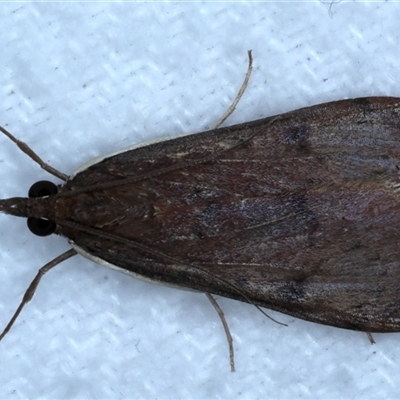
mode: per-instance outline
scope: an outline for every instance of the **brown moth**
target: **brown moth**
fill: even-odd
[[[42,181],[32,187],[28,198],[13,198],[0,201],[0,211],[27,218],[29,227],[42,236],[52,232],[66,237],[74,249],[61,257],[68,258],[76,252],[133,276],[247,302],[317,323],[366,332],[400,332],[400,98],[384,97],[369,97],[325,103],[276,116],[129,149],[97,160],[78,169],[61,186]],[[29,301],[40,278],[39,274],[20,307],[1,338],[7,332],[24,304]]]

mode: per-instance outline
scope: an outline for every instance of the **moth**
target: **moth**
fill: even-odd
[[[0,201],[0,211],[27,219],[29,228],[38,235],[56,234],[66,237],[73,248],[60,258],[65,259],[77,253],[136,277],[235,299],[313,322],[365,332],[400,332],[400,97],[368,97],[325,103],[275,116],[133,148],[103,157],[78,169],[71,176],[57,175],[66,181],[60,186],[46,181],[33,184],[28,198],[18,197]],[[39,273],[2,337],[9,329],[25,303],[30,300],[40,278]],[[23,143],[12,137],[14,141],[26,150]],[[0,129],[10,137],[10,132]]]

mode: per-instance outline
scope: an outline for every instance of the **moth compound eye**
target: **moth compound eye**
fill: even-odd
[[[38,236],[46,236],[50,235],[55,232],[56,226],[56,224],[52,221],[44,219],[31,217],[27,219],[27,224],[30,231],[34,234]]]
[[[34,183],[29,190],[28,195],[29,198],[44,197],[52,195],[57,193],[57,186],[53,183],[49,181],[37,181],[39,182]]]
[[[27,219],[27,224],[30,231],[34,234],[38,236],[46,236],[50,235],[55,232],[56,224],[52,221],[40,218],[35,218],[31,217]],[[29,198],[36,198],[49,196],[57,193],[57,186],[53,183],[49,181],[39,181],[34,183],[29,190],[28,195]]]

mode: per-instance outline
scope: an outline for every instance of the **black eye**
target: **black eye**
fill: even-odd
[[[56,228],[56,224],[53,222],[45,219],[35,218],[31,217],[27,219],[27,224],[30,231],[34,234],[38,236],[46,236],[50,235],[54,232]]]
[[[54,232],[56,228],[56,224],[53,222],[45,219],[35,218],[31,217],[27,219],[27,224],[30,231],[34,234],[38,236],[46,236],[50,235]],[[49,196],[57,193],[57,186],[53,183],[49,181],[39,181],[33,184],[29,190],[28,195],[29,198],[33,198]]]
[[[55,194],[57,193],[57,186],[53,183],[49,181],[39,181],[35,183],[34,183],[29,190],[28,195],[29,198],[43,197]]]

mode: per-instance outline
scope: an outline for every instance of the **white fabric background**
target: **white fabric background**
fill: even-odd
[[[205,130],[214,124],[230,104],[242,82],[247,66],[247,49],[253,49],[254,71],[246,94],[227,124],[238,123],[336,99],[376,95],[400,96],[400,35],[399,22],[400,4],[391,2],[191,3],[12,3],[1,3],[0,57],[0,123],[34,148],[49,163],[67,174],[87,160],[154,137],[169,137]],[[78,256],[51,271],[43,280],[32,302],[26,307],[11,332],[0,344],[0,398],[37,398],[228,399],[399,398],[400,334],[375,334],[376,344],[371,346],[365,334],[318,325],[273,312],[269,313],[290,326],[284,327],[271,322],[252,306],[220,298],[234,338],[237,372],[230,373],[226,339],[218,317],[204,295],[147,284],[94,264]],[[0,215],[0,327],[5,326],[38,268],[70,247],[61,237],[38,238],[29,233],[23,219]],[[8,140],[0,136],[0,197],[25,196],[30,185],[41,178],[57,181],[34,164]]]

